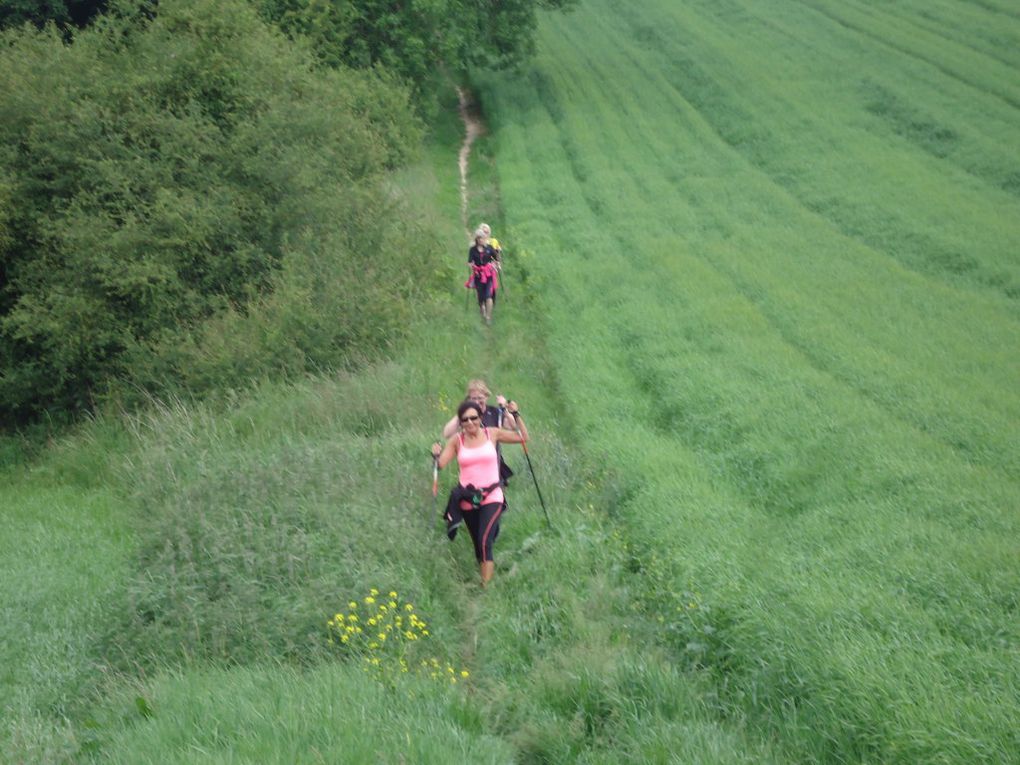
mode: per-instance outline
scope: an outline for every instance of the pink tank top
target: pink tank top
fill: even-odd
[[[467,447],[464,443],[462,433],[459,437],[458,462],[460,474],[459,482],[461,486],[473,485],[479,488],[483,488],[499,482],[499,463],[495,444],[489,437],[488,428],[485,428],[486,441],[478,447]],[[503,503],[502,487],[498,486],[483,498],[482,504]],[[471,509],[470,503],[462,502],[461,509]]]

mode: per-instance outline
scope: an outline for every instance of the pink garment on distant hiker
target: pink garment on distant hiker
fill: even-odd
[[[473,448],[465,445],[461,433],[457,458],[460,472],[459,482],[461,486],[471,485],[481,488],[496,484],[500,481],[498,456],[494,442],[489,438],[488,428],[483,428],[487,439],[482,445]],[[482,504],[498,503],[502,504],[504,500],[502,489],[499,485],[483,498]],[[461,510],[470,510],[472,505],[468,502],[461,502]]]

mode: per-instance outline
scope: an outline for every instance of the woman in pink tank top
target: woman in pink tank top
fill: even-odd
[[[459,432],[448,439],[445,447],[438,443],[433,444],[433,455],[437,458],[439,468],[443,468],[456,456],[459,468],[458,490],[461,497],[460,508],[474,543],[475,553],[480,566],[482,585],[487,585],[494,573],[494,562],[492,548],[504,502],[499,473],[499,459],[496,449],[496,443],[524,443],[527,439],[527,429],[517,411],[512,413],[516,415],[519,432],[484,427],[481,422],[482,411],[476,402],[467,400],[458,407]]]

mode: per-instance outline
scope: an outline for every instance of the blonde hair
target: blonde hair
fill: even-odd
[[[475,379],[468,382],[466,394],[469,398],[472,392],[476,391],[485,395],[487,400],[491,394],[491,393],[484,380],[479,379]]]

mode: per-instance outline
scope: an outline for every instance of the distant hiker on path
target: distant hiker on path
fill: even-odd
[[[487,239],[482,231],[478,229],[475,233],[475,240],[468,254],[468,263],[472,273],[464,287],[475,289],[482,318],[486,324],[491,324],[493,308],[498,287],[498,272],[496,266],[498,262],[494,250],[486,243]]]
[[[477,230],[482,232],[485,237],[487,245],[492,249],[499,268],[501,269],[502,263],[502,248],[498,239],[491,236],[491,227],[485,222],[479,224]]]
[[[459,468],[458,484],[451,492],[446,513],[447,522],[455,533],[458,516],[462,518],[472,537],[476,558],[479,563],[482,586],[486,586],[495,573],[492,546],[499,529],[499,519],[505,507],[499,472],[499,459],[496,448],[499,443],[527,443],[527,430],[514,403],[509,402],[519,430],[515,432],[483,426],[482,421],[483,406],[468,399],[458,407],[457,416],[461,431],[447,440],[445,447],[438,442],[433,444],[432,453],[440,470],[456,456]]]

